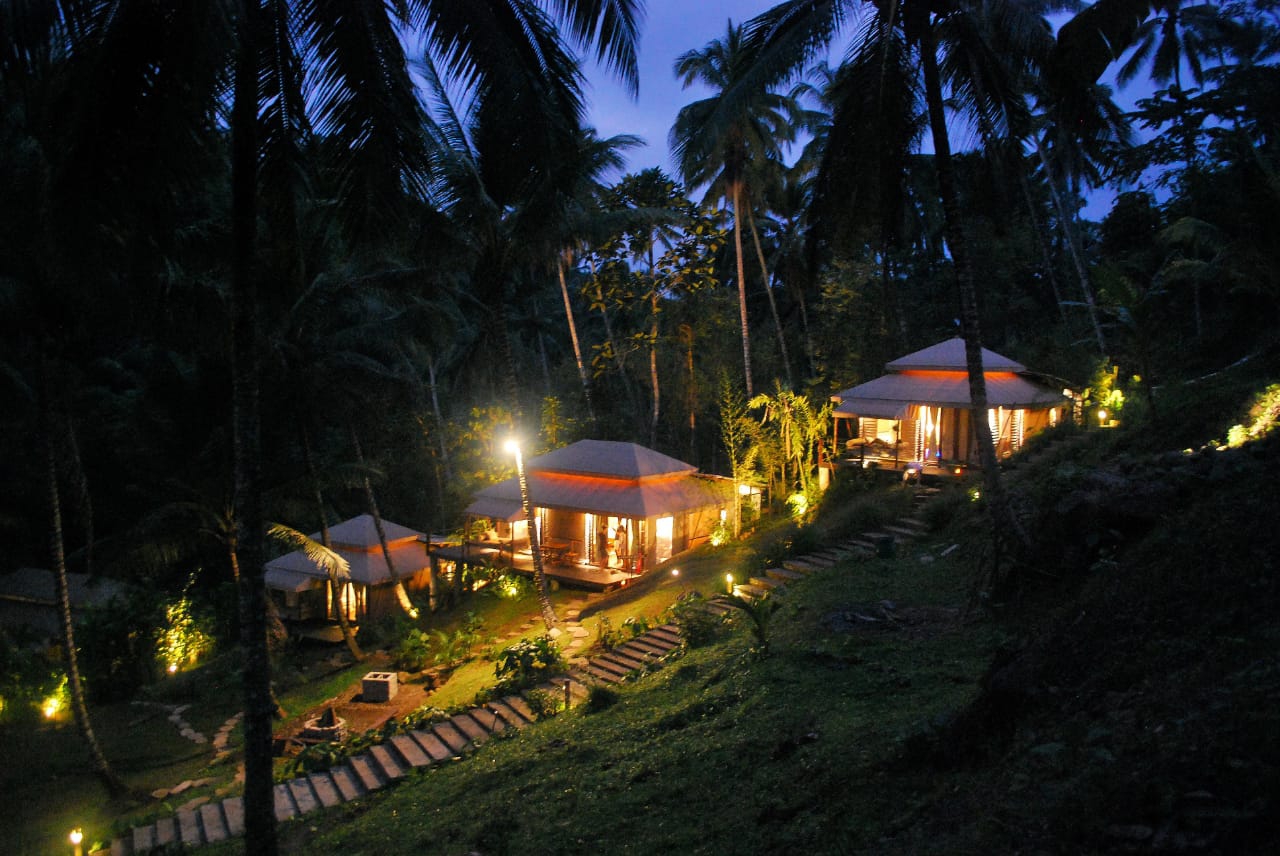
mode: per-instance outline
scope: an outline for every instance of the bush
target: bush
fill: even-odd
[[[562,667],[563,659],[560,650],[550,636],[543,635],[532,639],[521,640],[501,650],[498,655],[495,670],[496,675],[506,689],[515,690],[531,686]]]
[[[593,685],[590,689],[584,707],[588,713],[600,712],[616,704],[619,699],[618,693],[613,689],[599,685]]]
[[[689,647],[697,647],[713,641],[724,627],[724,620],[707,610],[705,602],[698,592],[689,592],[681,596],[668,610],[669,621],[679,627],[685,645]]]
[[[525,693],[526,702],[537,719],[553,717],[565,709],[563,693],[537,689]]]
[[[409,630],[396,646],[393,655],[393,661],[397,669],[410,672],[416,672],[425,669],[431,660],[431,638],[426,631],[414,628]]]

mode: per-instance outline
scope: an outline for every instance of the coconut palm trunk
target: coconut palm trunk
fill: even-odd
[[[977,290],[965,236],[954,176],[935,44],[928,24],[921,28],[920,51],[927,106],[935,154],[935,166],[944,214],[946,237],[955,266],[960,295],[962,332],[964,340],[969,384],[971,425],[977,442],[986,502],[991,511],[994,541],[999,546],[1012,536],[1019,547],[1027,546],[1027,537],[1013,514],[1001,479],[987,415],[988,402],[983,365]],[[997,563],[1001,553],[996,550]]]
[[[309,432],[305,425],[301,429],[301,436],[304,458],[320,523],[321,544],[327,549],[332,549],[331,539],[326,517],[322,491],[317,469],[315,466]],[[341,583],[334,567],[328,566],[327,573],[332,600],[335,605],[339,624],[344,640],[353,658],[358,662],[364,661],[364,655],[356,640],[341,600]]]
[[[747,399],[754,397],[750,353],[745,271],[741,230],[741,213],[742,181],[735,179],[732,185],[732,197],[734,222],[733,226],[740,320],[744,360],[744,372]]]
[[[557,260],[557,268],[558,278],[565,310],[565,314],[578,373],[583,392],[584,400],[588,415],[593,427],[597,426],[590,389],[590,382],[583,358],[566,279],[566,253],[561,254]]]
[[[749,208],[747,215],[754,246],[761,271],[763,285],[768,300],[778,339],[781,357],[788,387],[794,389],[794,381],[785,336],[772,289],[769,272],[753,214]]]
[[[386,536],[382,518],[369,475],[367,466],[355,427],[351,424],[349,431],[358,463],[362,472],[362,481],[369,509],[373,520],[383,556],[401,608],[412,618],[417,618],[418,611],[411,601],[395,566]]]
[[[54,420],[50,382],[47,374],[46,357],[41,353],[41,417],[46,469],[46,485],[50,519],[49,542],[66,667],[67,682],[74,719],[89,754],[94,773],[103,783],[113,797],[127,792],[127,788],[114,771],[104,753],[94,731],[85,699],[79,667],[71,613],[65,553],[62,516],[57,477],[57,457],[54,446]]]
[[[259,406],[257,285],[256,280],[258,137],[258,38],[261,32],[259,4],[247,3],[240,7],[234,68],[231,133],[231,210],[232,252],[231,319],[232,434],[238,561],[240,570],[239,609],[243,670],[245,776],[244,797],[246,855],[273,856],[278,853],[277,821],[274,808],[272,735],[275,706],[272,691],[264,578],[265,536],[261,491],[261,447]]]

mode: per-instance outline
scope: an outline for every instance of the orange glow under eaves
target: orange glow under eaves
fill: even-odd
[[[907,370],[895,373],[900,375],[928,378],[935,378],[939,379],[948,378],[954,379],[967,377],[967,372],[963,370],[946,371],[942,370]],[[1016,373],[1004,371],[984,371],[984,377],[995,379],[1013,379],[1017,377]]]

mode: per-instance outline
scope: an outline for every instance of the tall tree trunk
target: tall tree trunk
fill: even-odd
[[[619,351],[614,336],[611,318],[605,300],[596,269],[594,257],[589,257],[589,261],[596,288],[596,300],[599,307],[605,329],[606,339],[610,353],[614,355],[628,401],[634,413],[639,411],[637,398],[629,376],[626,371],[624,355]]]
[[[660,408],[660,391],[657,358],[659,328],[658,323],[658,295],[656,289],[651,293],[651,323],[649,355],[649,366],[652,391],[652,409],[649,434],[649,448],[656,448]]]
[[[1042,142],[1037,135],[1033,135],[1038,155],[1045,172],[1047,185],[1065,237],[1068,249],[1091,320],[1100,354],[1105,355],[1107,351],[1104,337],[1093,292],[1079,245],[1074,213],[1069,214],[1061,197],[1061,191],[1054,177],[1048,157]]]
[[[988,403],[982,359],[977,287],[971,265],[954,176],[940,78],[932,32],[927,25],[921,29],[920,45],[927,106],[935,153],[935,165],[944,212],[946,234],[955,266],[960,295],[961,318],[969,380],[971,426],[976,437],[983,478],[985,498],[991,513],[997,560],[1000,546],[1012,535],[1017,546],[1026,548],[1028,540],[1010,506],[1003,486],[987,416]]]
[[[741,331],[744,359],[744,372],[747,399],[754,397],[751,366],[746,293],[745,267],[744,263],[741,230],[741,181],[735,181],[732,188],[732,198],[734,214],[734,237]]]
[[[258,146],[257,141],[259,4],[250,2],[239,5],[232,113],[232,259],[231,316],[232,430],[236,519],[240,572],[239,596],[244,694],[245,783],[244,787],[245,849],[248,856],[274,856],[279,852],[273,790],[272,721],[276,709],[272,693],[264,579],[265,535],[261,493],[261,449],[259,403],[256,256]]]
[[[1048,238],[1036,213],[1034,200],[1031,194],[1029,184],[1024,170],[1019,169],[1019,182],[1030,220],[1040,248],[1045,268],[1045,274],[1050,283],[1054,301],[1064,325],[1069,323],[1065,307],[1063,303],[1052,259]]]
[[[693,349],[695,336],[692,325],[682,324],[679,328],[679,332],[686,349],[687,388],[686,403],[688,414],[689,440],[689,453],[688,462],[696,466],[696,394]]]
[[[434,359],[429,352],[426,354],[431,402],[441,459],[443,463],[446,478],[452,482],[454,475],[444,430],[445,425],[439,400],[437,374]]]
[[[598,429],[597,423],[590,391],[590,380],[585,367],[568,289],[565,269],[567,251],[557,258],[557,273],[565,310],[566,320],[570,334],[573,351],[589,419],[594,430]]]
[[[413,605],[394,564],[385,533],[383,522],[369,475],[367,466],[354,425],[350,425],[349,430],[353,446],[362,475],[362,479],[366,497],[384,559],[401,608],[412,618],[418,618],[418,610]]]
[[[778,339],[787,384],[789,389],[795,389],[791,366],[783,328],[772,291],[770,277],[752,210],[748,208],[748,221],[759,265],[761,270],[763,286],[768,300]]]
[[[87,707],[80,673],[69,598],[61,505],[59,496],[55,447],[55,422],[51,383],[48,376],[47,353],[49,345],[45,342],[40,357],[40,396],[41,424],[46,466],[46,488],[50,519],[49,542],[65,659],[67,680],[73,715],[78,729],[89,753],[94,772],[113,797],[126,793],[127,788],[111,767],[97,739]]]
[[[526,518],[536,591],[545,628],[549,633],[555,629],[558,620],[550,600],[548,584],[544,570],[534,508],[529,492],[527,476],[521,451],[517,448],[517,473],[522,505]]]
[[[552,384],[548,358],[543,333],[536,320],[541,317],[537,299],[531,297],[531,301],[535,322],[535,333],[544,383],[544,397],[552,397]]]
[[[311,485],[317,513],[320,523],[321,542],[325,548],[332,549],[321,485],[313,454],[309,431],[304,423],[300,428],[304,459]],[[339,624],[344,640],[353,658],[358,662],[364,661],[364,655],[357,642],[341,600],[341,582],[334,567],[328,566],[328,579],[332,600],[335,605]]]

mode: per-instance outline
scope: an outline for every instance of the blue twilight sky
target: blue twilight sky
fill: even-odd
[[[777,0],[649,0],[641,32],[639,63],[640,97],[633,100],[613,75],[587,63],[589,122],[604,137],[627,133],[642,137],[647,144],[628,153],[629,172],[655,166],[662,168],[678,181],[678,171],[669,154],[667,135],[681,107],[710,93],[699,86],[684,90],[672,72],[676,57],[687,51],[704,47],[710,40],[724,37],[729,18],[737,25],[774,6]],[[1109,210],[1115,193],[1106,190],[1092,194],[1084,213],[1086,219],[1101,219]],[[1114,96],[1124,109],[1131,109],[1138,94],[1132,91],[1117,91]],[[962,139],[956,141],[962,148],[969,140]],[[834,66],[841,57],[837,54],[831,61]],[[1142,89],[1136,81],[1131,90]]]

